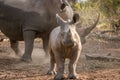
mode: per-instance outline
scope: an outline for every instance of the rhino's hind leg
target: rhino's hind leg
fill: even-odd
[[[47,53],[48,49],[49,36],[50,35],[46,35],[42,38],[43,40],[43,48],[46,53]]]
[[[18,41],[10,39],[11,48],[13,49],[17,56],[21,56],[21,53],[18,46],[19,45]]]
[[[21,59],[23,61],[27,62],[31,62],[32,60],[31,55],[33,50],[33,46],[35,35],[35,31],[25,31],[23,32],[23,36],[25,43],[25,51]]]

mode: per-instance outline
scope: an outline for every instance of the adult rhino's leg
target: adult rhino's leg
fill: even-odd
[[[18,46],[19,45],[18,41],[10,39],[11,48],[13,49],[17,56],[21,56],[21,54],[19,53],[21,53]]]
[[[49,35],[45,35],[42,39],[43,39],[43,48],[46,53],[48,52],[48,47],[49,39]]]
[[[25,43],[25,51],[21,59],[23,61],[28,62],[32,61],[31,55],[33,50],[33,46],[35,35],[35,31],[25,31],[23,32],[23,36]]]

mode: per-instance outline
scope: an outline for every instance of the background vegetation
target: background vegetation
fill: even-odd
[[[75,0],[72,0],[72,5],[75,11],[79,12],[79,13],[81,17],[81,23],[83,24],[80,24],[84,27],[91,25],[97,17],[98,13],[102,14],[101,15],[99,23],[97,27],[97,28],[100,32],[102,29],[103,33],[109,33],[109,35],[110,37],[112,33],[113,34],[119,37],[120,35],[120,0],[89,0],[85,1],[75,2]]]

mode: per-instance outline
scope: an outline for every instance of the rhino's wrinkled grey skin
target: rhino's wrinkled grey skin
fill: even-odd
[[[78,77],[76,71],[76,65],[78,61],[81,51],[82,48],[80,38],[76,30],[76,26],[77,22],[76,17],[72,17],[74,18],[72,22],[68,21],[64,21],[59,15],[56,15],[56,17],[58,21],[59,26],[52,30],[51,35],[50,33],[49,45],[50,61],[50,71],[49,69],[48,74],[52,74],[56,73],[56,68],[57,70],[57,74],[56,74],[54,79],[57,80],[61,80],[65,78],[64,75],[64,67],[65,59],[68,58],[70,60],[68,68],[69,68],[69,73],[68,78],[73,79],[77,79]],[[75,16],[78,14],[73,15]]]
[[[33,48],[33,46],[34,38],[39,37],[43,39],[43,47],[45,50],[47,49],[49,34],[53,28],[57,26],[56,17],[56,13],[61,14],[63,16],[64,14],[64,19],[67,19],[65,20],[72,18],[73,14],[72,8],[69,5],[67,1],[67,0],[63,1],[65,0],[3,0],[1,1],[0,2],[0,29],[10,40],[12,49],[17,53],[15,54],[19,54],[18,43],[18,41],[20,41],[24,40],[25,42],[25,49],[23,57],[22,55],[22,60],[27,61],[31,61],[31,55]],[[63,5],[65,6],[62,6]]]
[[[22,58],[22,60],[26,61],[30,61],[31,59],[31,55],[33,47],[33,42],[35,37],[41,37],[43,40],[43,47],[45,50],[46,51],[47,49],[49,34],[53,28],[57,26],[57,24],[55,16],[56,13],[60,14],[65,20],[70,19],[73,17],[73,12],[67,0],[0,0],[0,29],[6,36],[10,38],[11,46],[15,53],[19,55],[18,41],[20,41],[24,40],[25,42],[25,50],[24,54]],[[85,38],[91,31],[96,25],[98,21],[96,21],[94,25],[86,29],[78,29],[77,28],[79,35],[83,35],[81,37],[82,45],[86,41]],[[87,34],[86,36],[86,32],[87,30]]]

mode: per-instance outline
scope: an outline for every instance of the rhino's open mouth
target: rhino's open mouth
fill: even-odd
[[[69,47],[67,48],[72,48],[76,46],[78,44],[74,41],[66,41],[68,42],[63,42],[64,46]]]

